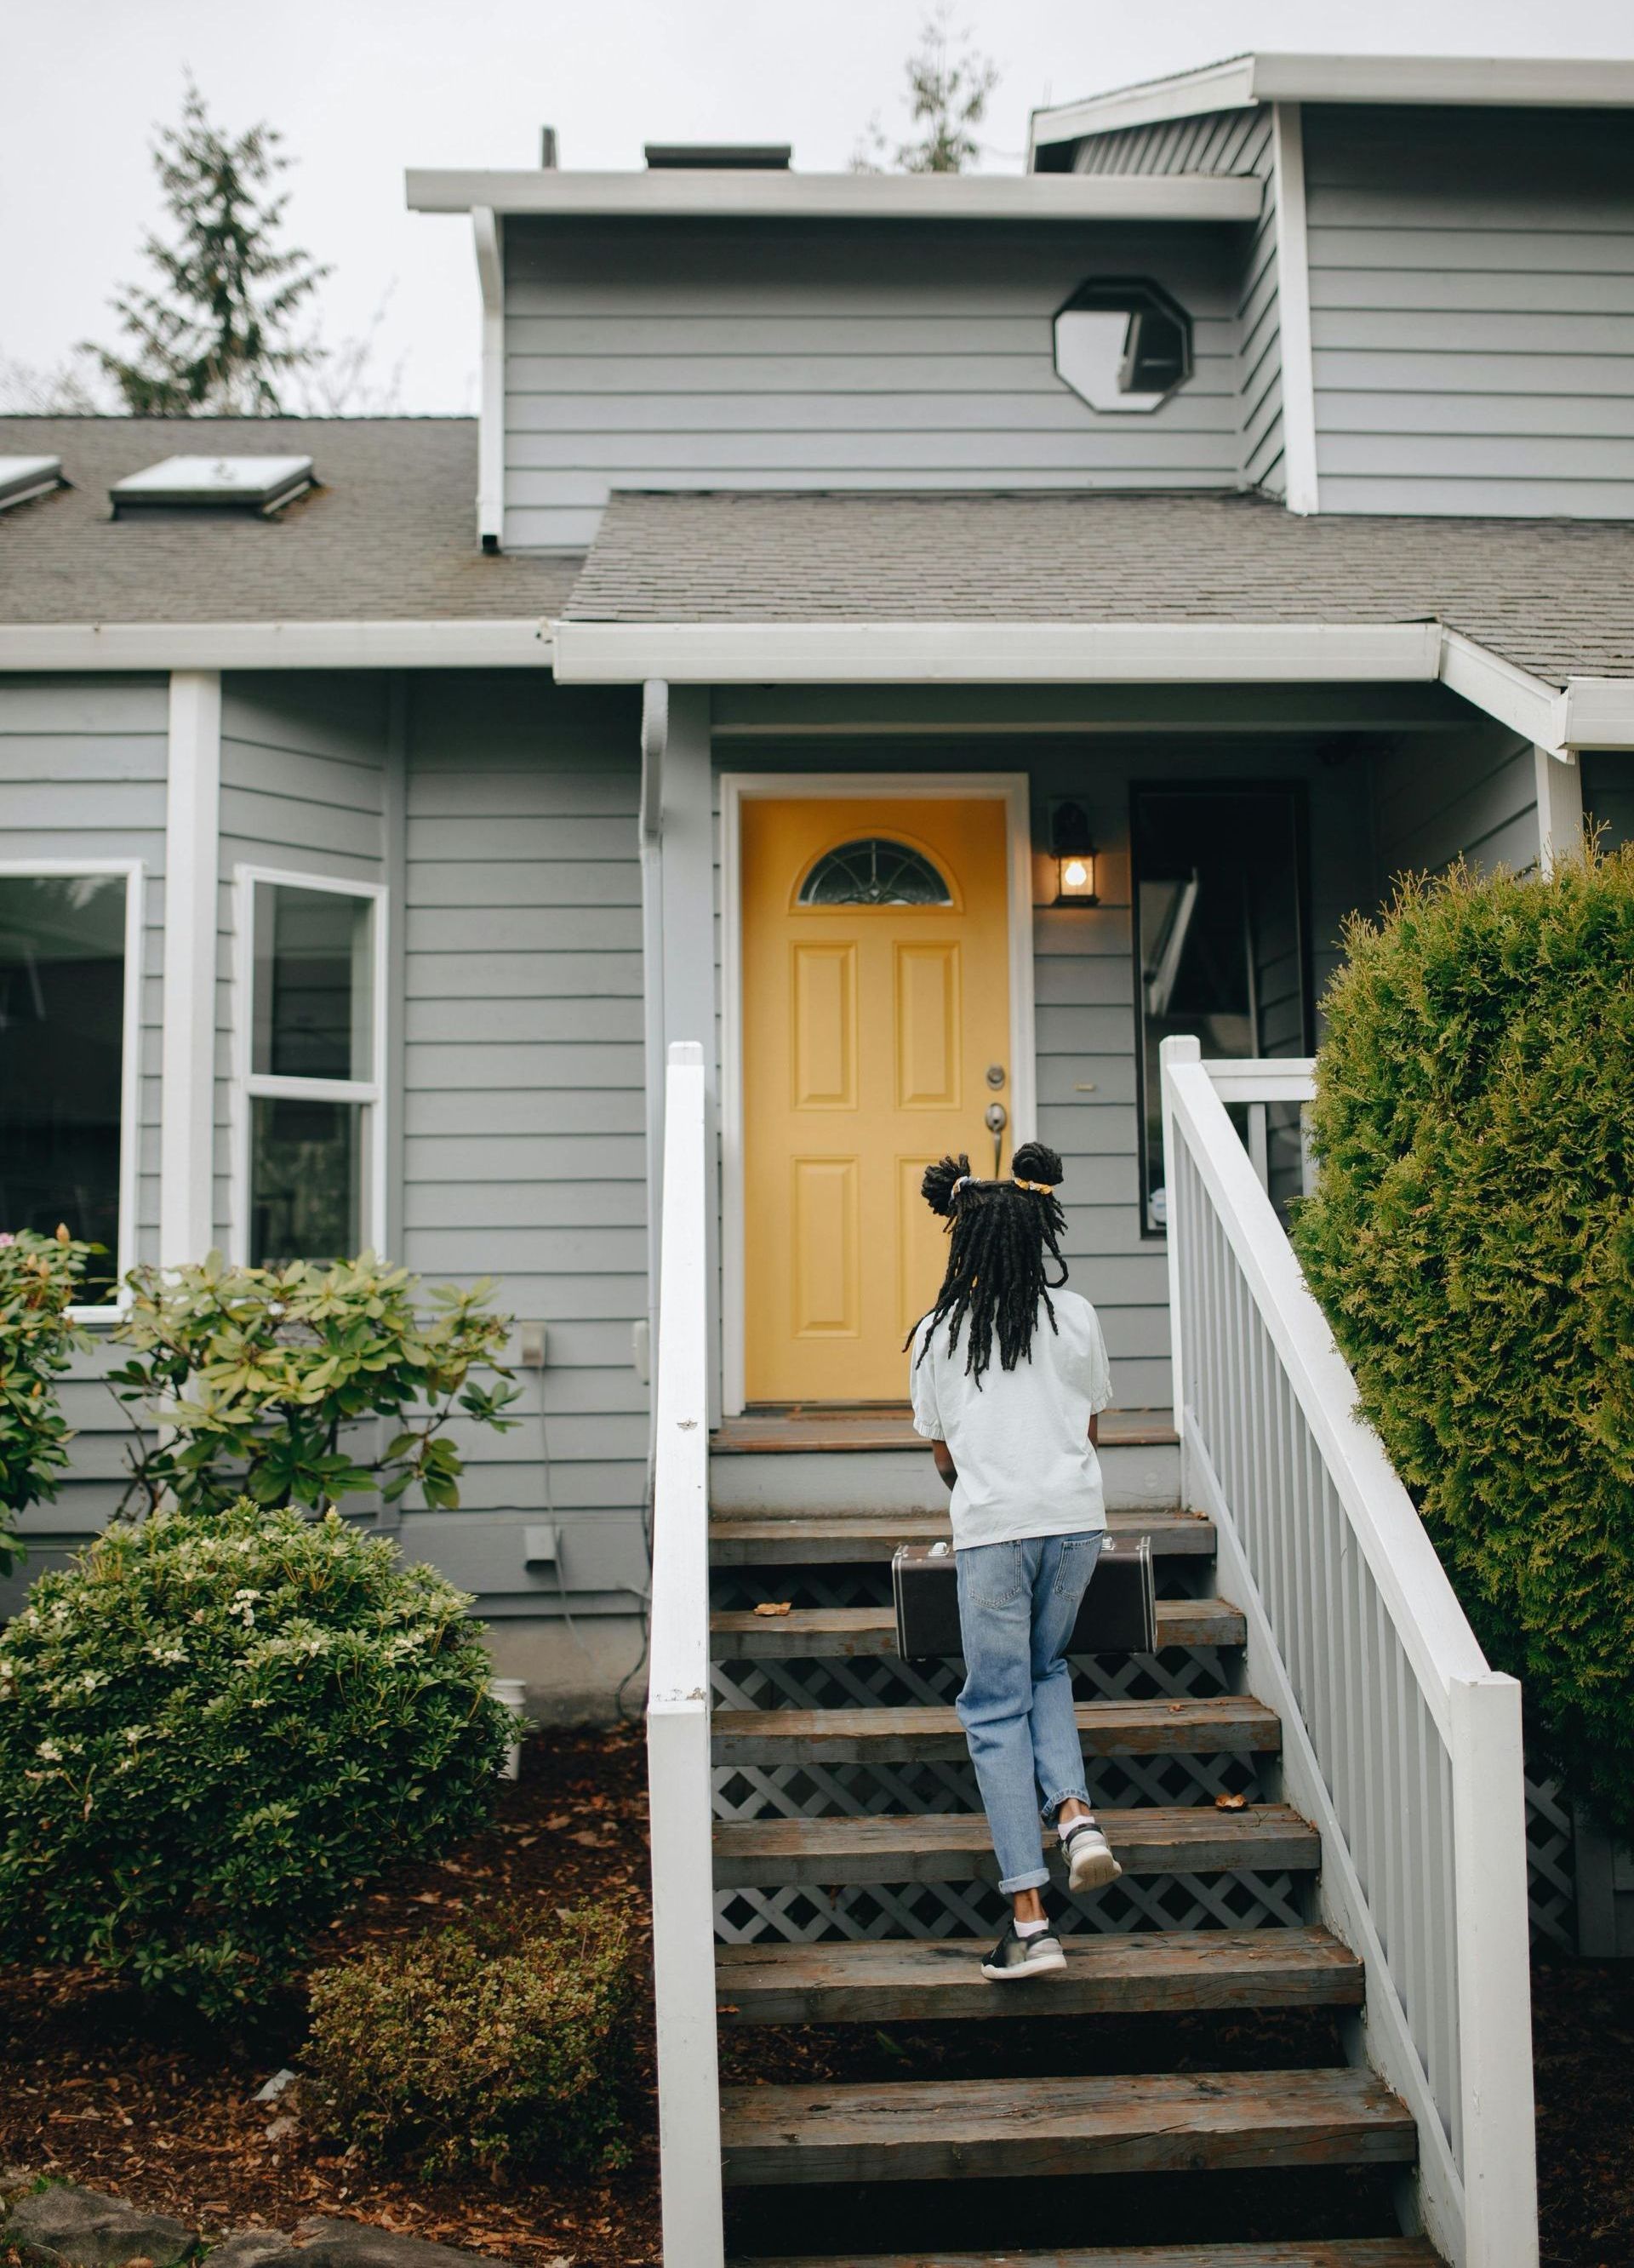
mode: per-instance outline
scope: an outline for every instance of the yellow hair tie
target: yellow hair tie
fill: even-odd
[[[1014,1186],[1021,1189],[1037,1193],[1049,1194],[1052,1192],[1054,1185],[1046,1182],[1026,1180],[1019,1177],[1012,1177]]]

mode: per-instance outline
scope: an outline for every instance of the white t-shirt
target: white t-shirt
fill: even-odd
[[[1010,1372],[1001,1368],[997,1341],[979,1386],[967,1371],[969,1323],[966,1317],[956,1350],[949,1352],[947,1323],[938,1326],[928,1352],[919,1360],[927,1327],[921,1323],[909,1351],[911,1397],[916,1431],[931,1440],[946,1440],[959,1471],[951,1502],[954,1549],[1103,1529],[1106,1525],[1100,1469],[1088,1435],[1090,1418],[1113,1400],[1109,1368],[1100,1324],[1091,1303],[1069,1289],[1051,1292],[1056,1329],[1041,1302],[1028,1357]]]

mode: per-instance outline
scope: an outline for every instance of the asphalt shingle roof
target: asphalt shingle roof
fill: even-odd
[[[474,419],[153,419],[0,416],[0,454],[60,454],[70,488],[0,512],[0,621],[31,623],[367,620],[534,620],[560,611],[577,560],[483,555],[475,532],[476,428]],[[216,453],[235,455],[310,454],[320,487],[268,520],[237,515],[111,519],[110,483],[171,455]]]
[[[563,612],[571,619],[680,623],[875,621],[1226,622],[1356,625],[1437,619],[1547,681],[1634,674],[1634,524],[1587,521],[1293,515],[1270,498],[1237,494],[1105,491],[1086,493],[616,493]]]

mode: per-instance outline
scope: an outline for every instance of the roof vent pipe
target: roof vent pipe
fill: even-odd
[[[554,126],[547,125],[541,129],[541,151],[540,166],[542,170],[557,170],[559,164],[557,134]]]

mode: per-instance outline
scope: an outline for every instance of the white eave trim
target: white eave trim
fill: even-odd
[[[1435,622],[1357,626],[1241,624],[997,623],[988,622],[746,624],[624,624],[563,620],[552,624],[558,681],[617,684],[661,678],[674,683],[1021,683],[1395,681],[1432,680],[1438,674],[1441,633]]]
[[[1196,71],[1144,83],[1032,114],[1028,164],[1037,148],[1125,129],[1277,100],[1323,102],[1607,107],[1634,105],[1634,61],[1561,58],[1454,57],[1263,53],[1236,57]]]
[[[549,666],[553,658],[547,623],[536,619],[521,620],[100,624],[0,624],[0,671],[23,672],[90,670],[124,671]]]
[[[607,218],[680,217],[1030,222],[1109,220],[1253,222],[1262,210],[1262,184],[1253,177],[1187,175],[1159,176],[802,174],[772,171],[681,169],[635,173],[411,169],[407,175],[407,204],[415,210]]]

